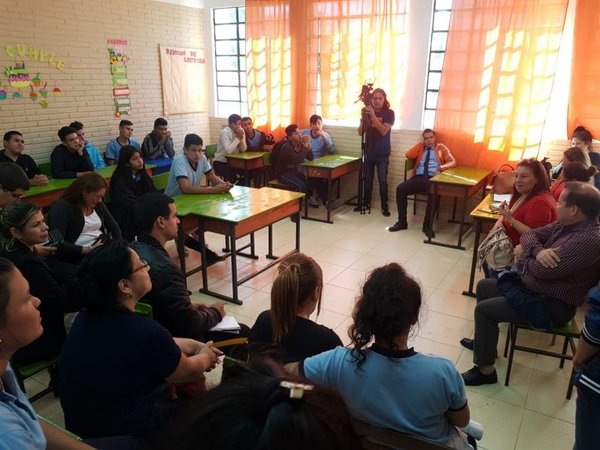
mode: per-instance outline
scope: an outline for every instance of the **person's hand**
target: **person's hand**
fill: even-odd
[[[221,351],[214,347],[212,341],[208,341],[207,343],[203,343],[199,342],[199,346],[198,350],[196,354],[204,359],[205,359],[207,367],[204,371],[208,372],[215,368],[219,361],[218,357],[224,354]]]
[[[214,192],[219,193],[224,193],[229,192],[229,190],[234,186],[229,182],[223,182],[213,186],[213,188]]]
[[[498,210],[499,212],[506,221],[510,224],[510,220],[512,219],[512,214],[510,210],[506,201],[503,201],[500,205]]]
[[[209,306],[218,310],[222,317],[225,317],[226,313],[223,302],[216,302],[214,303]]]
[[[35,245],[35,249],[39,256],[45,257],[49,255],[55,254],[57,250],[57,247],[50,247],[44,246],[40,244],[36,244],[38,245]]]
[[[536,259],[543,267],[548,268],[552,268],[552,269],[557,267],[560,261],[560,257],[555,253],[560,247],[544,249],[537,254]]]
[[[82,156],[85,148],[85,144],[82,142],[77,150],[77,154],[80,156]]]
[[[310,137],[307,135],[302,135],[301,142],[304,147],[310,147]]]
[[[48,178],[46,175],[42,174],[38,174],[31,178],[30,180],[30,184],[36,186],[40,185],[44,185],[48,183]]]
[[[171,131],[169,130],[167,130],[165,134],[165,139],[167,139],[171,137]]]
[[[515,258],[520,258],[523,254],[523,249],[520,243],[514,248],[514,252]]]
[[[239,127],[241,128],[237,128],[234,132],[237,138],[241,140],[244,139],[245,135],[243,128]]]
[[[103,245],[104,243],[105,242],[101,240],[91,245],[93,246],[83,246],[82,249],[82,255],[84,255],[84,256],[88,254],[93,250]]]
[[[433,175],[434,176],[435,176],[441,173],[441,171],[440,170],[436,170]]]

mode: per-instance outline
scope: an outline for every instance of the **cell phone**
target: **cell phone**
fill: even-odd
[[[103,243],[106,239],[106,235],[104,234],[102,234],[96,238],[92,243],[91,246],[93,246],[100,242],[102,242]]]
[[[46,247],[55,247],[61,244],[64,240],[60,230],[56,229],[55,230],[51,230],[49,233],[49,238],[48,242],[44,243],[43,246]]]

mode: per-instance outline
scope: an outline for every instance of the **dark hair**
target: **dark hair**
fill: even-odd
[[[242,120],[241,116],[237,114],[231,114],[228,118],[228,123],[231,124]]]
[[[563,192],[565,204],[567,206],[576,206],[588,219],[597,220],[600,213],[600,191],[594,187],[586,183],[576,181],[566,182]]]
[[[121,310],[122,306],[118,300],[118,284],[120,280],[129,278],[133,270],[130,247],[125,241],[117,240],[103,245],[90,252],[83,260],[77,271],[76,281],[70,285],[70,295],[77,300],[81,306],[91,311],[98,312],[109,312]]]
[[[580,140],[589,145],[592,141],[592,134],[586,128],[582,126],[579,126],[574,129],[573,133],[572,138],[576,138]]]
[[[240,449],[251,450],[283,449],[290,450],[357,450],[362,448],[360,440],[354,432],[349,411],[341,395],[332,388],[316,385],[284,373],[273,364],[250,368],[242,363],[236,363],[236,376],[225,380],[218,386],[182,408],[158,438],[149,443],[150,448],[177,448],[181,450],[236,450]],[[302,398],[290,398],[290,388],[280,386],[286,382],[297,382],[309,387],[302,391]],[[224,364],[233,365],[227,357]]]
[[[317,123],[317,121],[321,120],[321,122],[323,121],[321,116],[319,115],[313,114],[309,119],[309,123],[312,125]]]
[[[302,253],[294,253],[283,260],[278,267],[278,274],[273,283],[271,290],[271,310],[273,342],[277,344],[281,343],[292,330],[296,322],[296,311],[311,298],[317,288],[321,289],[317,301],[317,313],[320,313],[321,299],[321,294],[323,282],[322,269],[314,259]]]
[[[373,91],[372,95],[374,95],[377,93],[381,93],[384,97],[384,103],[382,109],[390,109],[390,105],[391,106],[388,100],[387,101],[387,96],[386,92],[382,89],[381,88],[377,88]]]
[[[348,332],[352,345],[352,355],[359,369],[366,357],[365,347],[375,338],[391,348],[395,348],[394,339],[401,334],[406,332],[417,322],[422,301],[421,294],[421,289],[418,283],[397,263],[391,263],[372,271],[365,282],[352,314],[353,322]]]
[[[427,128],[423,130],[422,134],[423,138],[426,133],[431,133],[435,136],[436,134],[434,130],[430,128]]]
[[[0,163],[0,185],[5,190],[11,192],[18,189],[29,190],[30,186],[30,181],[23,169],[15,163],[11,162]]]
[[[22,137],[23,136],[21,132],[14,130],[12,130],[5,133],[3,139],[4,141],[8,141],[13,137],[11,136],[17,135]]]
[[[168,126],[168,121],[165,119],[160,117],[154,120],[154,127],[155,129],[160,126]]]
[[[94,192],[107,188],[107,182],[102,176],[94,172],[89,172],[75,179],[66,189],[61,198],[73,205],[81,208],[85,206],[85,203],[82,194]]]
[[[186,149],[190,147],[192,145],[203,145],[203,141],[201,137],[199,135],[195,134],[188,134],[185,136],[184,143],[184,148]]]
[[[299,128],[298,125],[294,124],[289,124],[285,129],[286,136],[290,137],[293,134],[295,130]]]
[[[242,116],[241,121],[244,122],[248,121],[253,122],[251,117],[245,116],[247,117],[243,117]]]
[[[6,309],[8,304],[10,300],[10,285],[9,280],[11,276],[16,268],[13,262],[5,258],[0,257],[0,325],[4,325],[6,318]]]
[[[78,121],[75,121],[68,125],[76,131],[78,131],[84,128],[84,124]]]
[[[60,140],[64,142],[67,136],[74,133],[76,134],[76,130],[74,128],[67,126],[63,126],[58,132],[58,136]]]
[[[586,154],[586,152],[578,147],[571,147],[566,150],[563,153],[564,158],[566,158],[568,162],[573,162],[578,161],[586,164],[589,163],[589,158]]]
[[[134,211],[134,215],[136,230],[142,233],[150,233],[152,230],[155,222],[158,217],[168,218],[170,214],[170,210],[169,205],[174,203],[173,199],[167,195],[160,193],[149,193],[141,196],[136,203]]]
[[[138,191],[136,184],[133,178],[133,173],[129,161],[134,155],[136,153],[142,154],[140,150],[130,145],[126,145],[121,148],[117,164],[114,172],[111,178],[111,187],[114,181],[120,179],[133,191]],[[147,174],[144,164],[143,169],[137,172],[141,180],[137,183],[141,183],[139,190],[145,192],[151,192],[155,189],[151,177]]]
[[[515,170],[521,167],[525,167],[529,169],[537,179],[537,183],[536,184],[528,195],[531,197],[541,192],[550,192],[550,183],[547,171],[542,163],[534,158],[520,160]],[[521,194],[517,192],[517,191],[513,184],[513,192],[509,204],[509,208],[520,198]]]
[[[121,128],[127,126],[133,126],[133,122],[132,122],[129,120],[121,120],[119,124],[120,129]]]
[[[14,250],[15,239],[10,230],[14,228],[21,230],[35,213],[39,212],[40,208],[37,206],[22,200],[18,200],[7,207],[0,210],[0,249],[6,251],[10,251]]]
[[[568,162],[563,165],[562,172],[562,177],[564,181],[575,181],[588,182],[592,176],[596,175],[597,169],[593,166],[587,167],[585,163],[577,161],[572,162]]]

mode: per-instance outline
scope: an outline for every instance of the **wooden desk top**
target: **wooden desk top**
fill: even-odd
[[[178,216],[195,215],[227,222],[238,223],[257,215],[274,209],[283,204],[302,198],[305,194],[296,192],[270,188],[258,189],[235,185],[228,193],[218,194],[185,194],[174,197]]]
[[[48,184],[39,186],[32,186],[29,190],[25,192],[24,196],[25,198],[48,193],[60,190],[66,189],[75,179],[62,179],[50,178]],[[99,174],[106,179],[110,179],[116,168],[116,165],[113,165],[94,171]]]
[[[264,155],[269,153],[267,152],[241,152],[243,153],[238,153],[227,155],[224,156],[227,158],[245,160],[249,160],[263,158]]]
[[[461,166],[458,166],[447,170],[431,178],[430,181],[436,183],[450,184],[470,187],[476,185],[489,176],[493,171],[490,169],[485,169]]]
[[[490,205],[493,200],[493,195],[494,194],[490,193],[482,200],[470,214],[471,218],[486,221],[495,221],[502,216],[498,213],[494,212],[490,209]]]
[[[336,154],[332,155],[328,155],[317,158],[312,161],[306,161],[301,164],[308,167],[330,168],[332,169],[350,163],[360,160],[362,158],[359,156],[353,156],[347,155]]]

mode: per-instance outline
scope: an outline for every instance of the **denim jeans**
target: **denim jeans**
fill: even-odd
[[[387,178],[389,162],[389,156],[378,156],[368,155],[366,159],[364,168],[366,181],[365,186],[365,203],[369,205],[371,204],[373,182],[375,167],[377,170],[377,175],[379,183],[379,189],[382,209],[388,209],[388,189]]]

